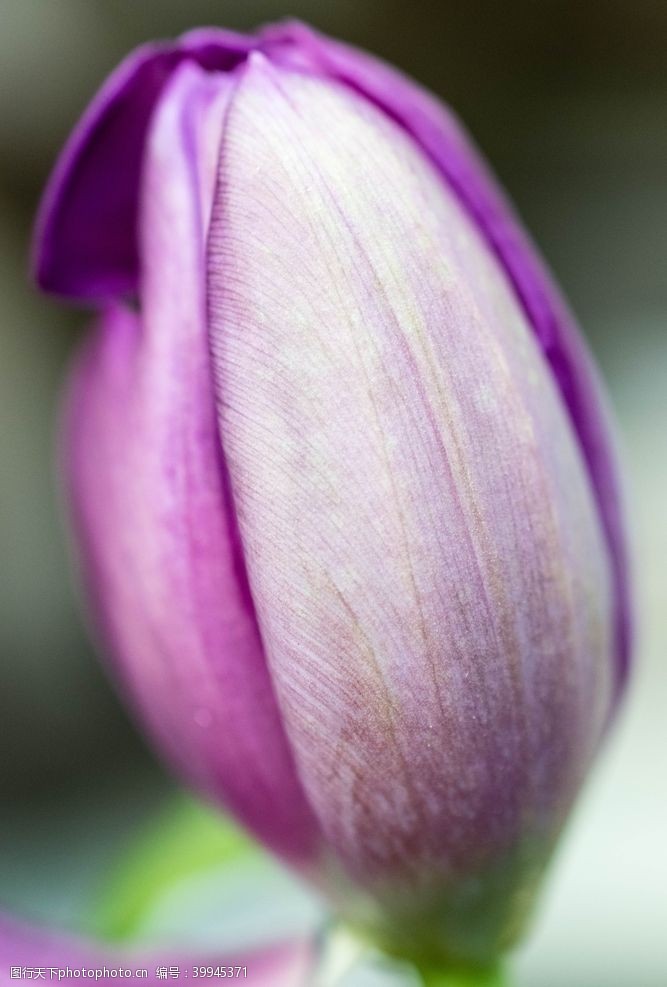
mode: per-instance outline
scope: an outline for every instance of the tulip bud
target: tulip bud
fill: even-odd
[[[213,30],[191,34],[172,46],[148,46],[129,58],[103,88],[64,152],[43,206],[37,264],[43,287],[97,304],[101,314],[73,374],[66,425],[67,476],[86,583],[116,671],[159,748],[197,790],[222,804],[274,851],[321,885],[353,922],[402,954],[479,963],[512,939],[614,706],[628,663],[628,606],[618,488],[605,410],[591,362],[558,294],[453,117],[433,99],[385,65],[289,24],[248,39]]]

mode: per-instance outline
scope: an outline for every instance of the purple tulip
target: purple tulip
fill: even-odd
[[[58,163],[42,208],[35,266],[43,288],[96,305],[100,316],[73,373],[66,424],[66,472],[86,583],[113,665],[158,747],[196,789],[222,804],[264,843],[324,888],[351,920],[399,952],[480,960],[512,939],[625,682],[629,643],[626,555],[610,426],[595,369],[567,309],[496,185],[450,112],[415,84],[374,59],[293,23],[244,37],[213,29],[139,49],[116,70],[88,109]]]

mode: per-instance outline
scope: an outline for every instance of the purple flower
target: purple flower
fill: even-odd
[[[191,33],[172,45],[146,45],[119,66],[83,117],[57,165],[41,211],[36,267],[42,287],[98,307],[97,323],[73,372],[66,423],[67,478],[86,585],[116,672],[158,747],[196,789],[225,806],[265,844],[325,889],[349,918],[400,953],[482,959],[512,939],[625,681],[629,642],[627,565],[614,454],[596,370],[560,296],[483,163],[449,110],[396,71],[297,23],[244,37],[213,29]]]

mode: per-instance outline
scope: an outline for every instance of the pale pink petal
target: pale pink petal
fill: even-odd
[[[112,984],[124,983],[161,984],[192,979],[203,985],[220,984],[222,977],[215,975],[215,969],[240,967],[240,976],[233,980],[252,987],[310,987],[317,951],[312,943],[304,940],[231,955],[195,954],[183,947],[119,949],[108,944],[81,939],[71,934],[31,925],[0,913],[0,986],[27,982],[58,983],[67,987],[83,983]],[[205,971],[202,976],[193,977],[194,968],[199,972]],[[214,971],[212,976],[207,975],[209,968]],[[178,977],[172,977],[173,970],[178,972]],[[159,973],[166,968],[166,976]]]
[[[559,289],[488,166],[452,110],[423,87],[377,57],[326,36],[297,21],[268,26],[262,33],[263,45],[272,59],[341,82],[371,101],[411,136],[447,182],[505,271],[560,390],[589,471],[608,546],[613,575],[615,632],[614,637],[615,693],[618,698],[626,681],[632,647],[633,623],[628,543],[614,426],[599,375],[575,321]]]
[[[506,923],[516,873],[543,864],[599,739],[610,704],[612,629],[608,557],[585,463],[554,377],[501,266],[461,205],[409,137],[380,111],[343,87],[271,65],[253,54],[228,112],[208,253],[210,325],[222,439],[261,633],[300,776],[325,834],[349,876],[384,901],[396,949],[401,935],[443,936],[437,947],[471,951],[470,936],[486,937],[499,912]]]

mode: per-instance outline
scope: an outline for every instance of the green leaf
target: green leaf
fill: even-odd
[[[145,830],[116,867],[87,927],[89,932],[110,940],[148,939],[154,942],[179,942],[196,947],[235,951],[254,948],[316,932],[326,920],[326,910],[323,901],[224,816],[183,795],[162,815]]]
[[[161,897],[181,881],[192,876],[223,865],[260,857],[264,854],[254,842],[224,816],[186,796],[179,796],[169,808],[140,835],[125,857],[114,869],[114,875],[92,915],[93,931],[105,938],[119,940],[130,938],[135,934],[145,915]]]

